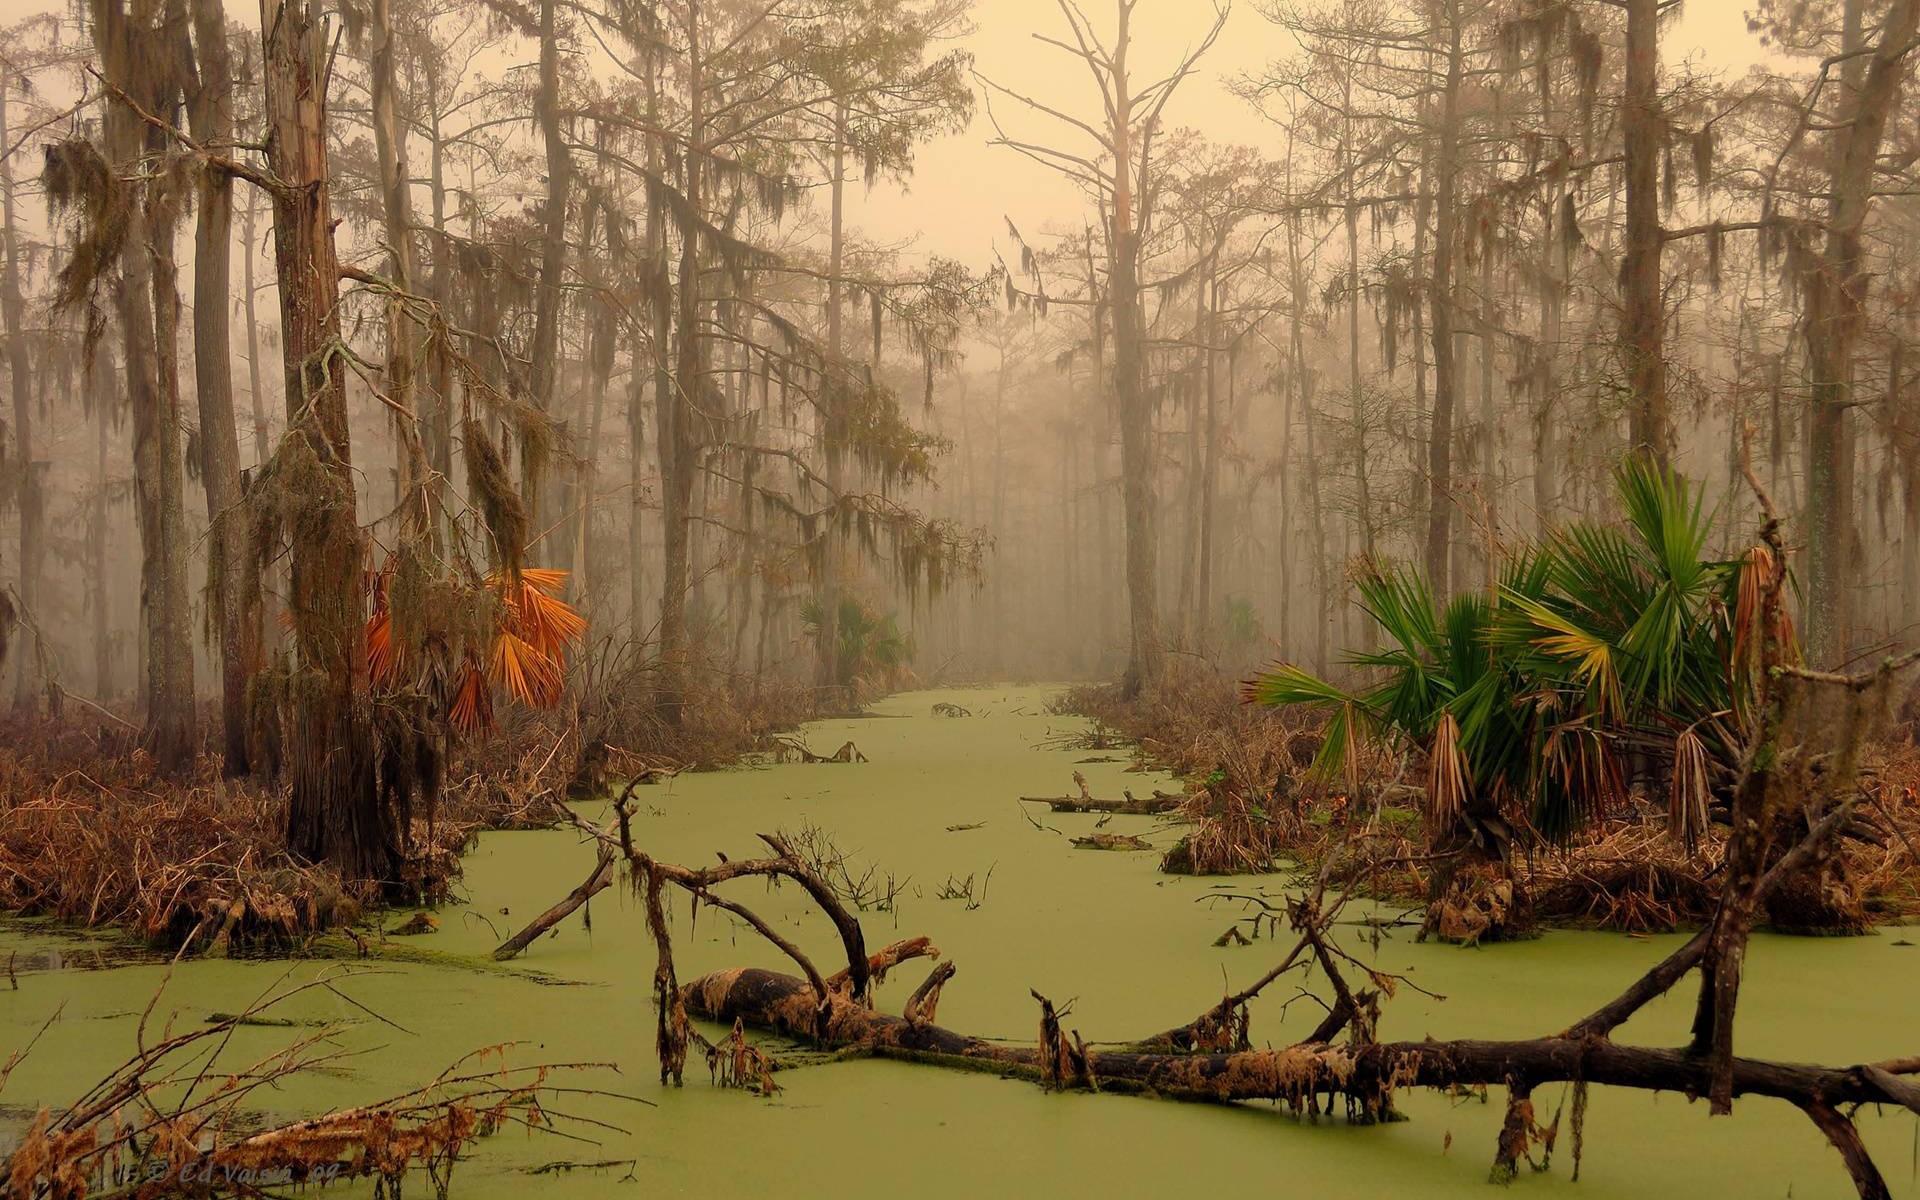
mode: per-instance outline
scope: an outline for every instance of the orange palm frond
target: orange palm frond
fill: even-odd
[[[464,733],[470,734],[492,728],[493,722],[493,706],[488,682],[476,663],[469,662],[466,666],[449,715],[450,722]]]
[[[520,611],[523,634],[550,657],[560,658],[567,648],[583,639],[587,626],[585,618],[564,601],[529,590]]]
[[[371,681],[376,685],[385,685],[390,681],[398,665],[399,657],[398,648],[394,642],[391,612],[383,607],[369,621],[366,628],[368,662]]]
[[[490,674],[515,700],[532,707],[550,707],[560,700],[563,690],[563,676],[559,663],[522,638],[503,630],[494,641]]]
[[[568,571],[560,569],[524,568],[519,572],[522,583],[543,593],[556,596],[561,592],[569,575]]]

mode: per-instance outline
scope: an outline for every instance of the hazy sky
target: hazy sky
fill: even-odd
[[[990,264],[994,245],[1006,246],[1005,217],[1031,236],[1050,223],[1078,224],[1087,211],[1082,197],[1065,180],[1013,151],[988,145],[993,132],[982,103],[969,130],[921,148],[916,175],[904,187],[882,182],[869,193],[850,196],[850,217],[876,239],[903,242],[980,267]],[[1096,95],[1084,63],[1035,39],[1035,33],[1065,37],[1066,27],[1055,0],[974,0],[973,33],[962,40],[980,74],[1076,115],[1096,112]],[[1289,38],[1263,18],[1250,0],[1237,0],[1221,39],[1167,109],[1169,125],[1198,128],[1215,140],[1276,148],[1278,131],[1228,91],[1226,81],[1289,52]],[[1686,0],[1680,16],[1663,31],[1663,60],[1670,65],[1693,56],[1716,69],[1740,73],[1759,56],[1742,16],[1746,0]],[[1135,74],[1143,82],[1160,77],[1207,30],[1213,14],[1212,0],[1142,0],[1135,16]],[[1009,135],[1067,146],[1082,135],[1003,97],[993,105]],[[0,0],[0,18],[8,22],[61,6],[61,0]],[[1111,29],[1111,0],[1080,0],[1103,31]],[[226,0],[236,20],[257,20],[256,0]]]
[[[922,148],[916,173],[905,189],[879,185],[850,212],[876,238],[916,238],[920,248],[984,267],[990,260],[992,245],[1006,246],[1005,216],[1030,236],[1050,222],[1078,225],[1087,208],[1079,193],[1061,177],[1010,149],[988,145],[994,131],[981,107],[970,130]],[[1065,37],[1067,28],[1054,0],[974,0],[974,33],[960,43],[973,53],[979,74],[1079,117],[1097,113],[1097,94],[1084,64],[1033,36]],[[1226,80],[1288,54],[1291,39],[1263,17],[1250,0],[1237,0],[1220,39],[1168,108],[1168,124],[1199,129],[1213,140],[1278,150],[1278,131],[1227,89]],[[1743,19],[1747,0],[1686,0],[1680,16],[1663,31],[1662,60],[1670,66],[1692,57],[1717,70],[1742,74],[1760,55]],[[1142,0],[1135,14],[1137,78],[1150,82],[1172,66],[1211,24],[1212,0]],[[1010,136],[1065,146],[1085,136],[1003,97],[993,107]],[[1112,29],[1111,0],[1081,0],[1081,7],[1107,30]]]

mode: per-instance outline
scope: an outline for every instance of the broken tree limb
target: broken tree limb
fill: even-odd
[[[595,867],[584,882],[510,938],[500,944],[492,953],[495,960],[506,961],[516,957],[534,941],[583,906],[592,897],[611,885],[614,878],[616,856],[615,847],[604,841],[598,841]]]

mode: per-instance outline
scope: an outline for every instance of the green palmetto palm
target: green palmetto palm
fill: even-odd
[[[1363,683],[1344,689],[1286,664],[1248,683],[1247,698],[1265,705],[1306,705],[1331,714],[1317,767],[1330,778],[1350,768],[1361,737],[1426,756],[1429,832],[1518,818],[1549,840],[1564,841],[1622,798],[1629,754],[1672,763],[1670,792],[1676,828],[1691,841],[1703,826],[1708,789],[1731,774],[1746,687],[1742,636],[1735,621],[1743,563],[1706,558],[1712,518],[1699,491],[1676,475],[1632,458],[1615,471],[1624,524],[1575,523],[1509,553],[1494,590],[1460,595],[1440,609],[1424,576],[1406,569],[1369,566],[1357,582],[1361,604],[1385,635],[1385,649],[1348,657]]]

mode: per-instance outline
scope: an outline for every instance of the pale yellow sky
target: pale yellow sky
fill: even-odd
[[[990,261],[991,245],[1007,243],[1003,217],[1010,217],[1029,236],[1050,222],[1077,225],[1087,210],[1078,193],[1061,177],[1008,149],[989,145],[993,132],[982,108],[969,131],[922,148],[917,173],[906,188],[878,187],[852,210],[855,219],[877,238],[917,237],[920,248],[981,266]],[[1058,37],[1067,31],[1054,0],[974,0],[974,33],[961,43],[974,53],[979,73],[1080,117],[1095,111],[1096,93],[1084,66],[1061,51],[1034,40],[1035,32]],[[1215,140],[1277,149],[1277,130],[1226,89],[1225,78],[1257,69],[1291,49],[1285,34],[1266,21],[1249,0],[1237,0],[1221,39],[1167,109],[1170,125],[1197,128]],[[1670,65],[1692,58],[1717,70],[1742,74],[1759,57],[1758,46],[1744,25],[1748,0],[1687,0],[1679,16],[1663,32],[1663,60]],[[1141,52],[1135,72],[1143,79],[1157,78],[1156,68],[1169,67],[1211,24],[1212,0],[1142,0],[1134,19]],[[1055,121],[1002,99],[994,106],[1009,134],[1062,144],[1076,134]],[[1081,7],[1111,30],[1111,5],[1100,0],[1081,0]]]
[[[871,237],[888,242],[912,241],[920,252],[942,254],[980,268],[990,264],[993,246],[1006,244],[1004,217],[1031,235],[1051,223],[1077,225],[1087,212],[1082,198],[1065,179],[1009,150],[988,145],[993,132],[981,106],[970,129],[921,148],[917,173],[903,188],[887,183],[851,199],[851,216]],[[1054,0],[974,0],[972,33],[960,43],[974,54],[979,73],[1075,114],[1090,113],[1097,101],[1083,63],[1034,39],[1036,33],[1062,37],[1066,28]],[[1169,124],[1200,129],[1214,139],[1271,148],[1277,144],[1276,131],[1227,90],[1225,79],[1260,67],[1289,49],[1287,37],[1263,18],[1250,0],[1237,0],[1221,39],[1168,108]],[[1743,72],[1760,54],[1743,21],[1747,0],[1686,0],[1680,15],[1663,33],[1663,60],[1670,65],[1692,57],[1722,72]],[[1136,12],[1135,72],[1142,79],[1158,78],[1211,24],[1212,0],[1142,0]],[[1010,134],[1066,145],[1075,134],[1056,122],[1001,98],[995,107]],[[0,18],[7,22],[61,6],[64,0],[0,0]],[[1111,5],[1105,0],[1080,0],[1104,31],[1111,28]],[[236,19],[246,20],[258,13],[254,0],[226,0]]]

